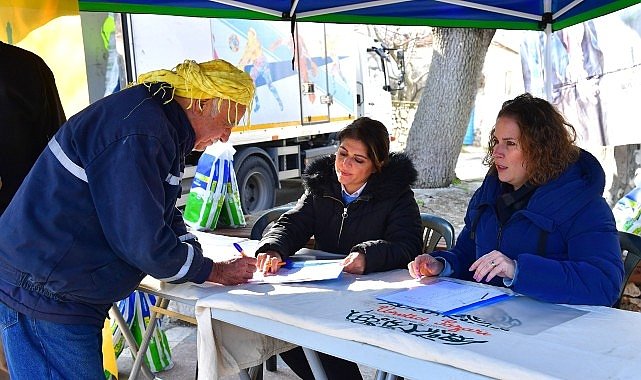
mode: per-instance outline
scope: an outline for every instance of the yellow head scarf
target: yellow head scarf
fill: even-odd
[[[255,86],[251,77],[246,73],[224,60],[219,59],[206,62],[198,63],[192,60],[185,60],[182,64],[178,64],[174,70],[157,70],[142,74],[138,78],[138,83],[148,84],[160,82],[165,82],[173,87],[174,95],[191,99],[211,99],[215,98],[226,99],[247,106],[247,111],[250,111],[255,90]]]

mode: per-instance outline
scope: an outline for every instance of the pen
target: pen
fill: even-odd
[[[489,295],[489,293],[487,293],[483,295],[480,299],[485,299],[485,297]]]
[[[289,259],[285,259],[287,260],[279,262],[276,265],[279,267],[283,267],[290,268],[290,269],[294,267],[294,263]]]
[[[244,257],[248,257],[244,252],[242,247],[237,243],[233,243],[233,245],[240,254]]]

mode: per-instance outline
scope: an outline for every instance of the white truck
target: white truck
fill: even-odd
[[[310,23],[298,23],[293,34],[290,22],[229,19],[218,19],[140,14],[122,14],[115,17],[122,29],[117,35],[122,48],[128,82],[134,81],[140,73],[162,68],[170,69],[183,60],[190,59],[200,62],[218,58],[224,59],[251,74],[257,88],[249,126],[238,126],[232,133],[230,140],[236,150],[234,160],[244,213],[248,214],[274,206],[276,190],[282,180],[299,177],[306,162],[318,156],[335,151],[335,133],[356,118],[362,116],[368,116],[381,121],[391,129],[392,118],[391,91],[402,81],[390,82],[387,74],[400,68],[387,56],[390,51],[349,25]],[[192,178],[199,155],[195,154],[188,161],[185,178]],[[191,180],[183,181],[183,194],[188,193]],[[183,205],[187,197],[183,196],[177,205]]]

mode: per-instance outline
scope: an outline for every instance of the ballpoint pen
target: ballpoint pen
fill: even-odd
[[[279,268],[282,267],[290,269],[294,267],[293,263],[291,260],[287,259],[285,261],[281,261],[276,264]]]
[[[233,245],[240,254],[244,257],[248,257],[244,252],[243,248],[237,243],[234,242]]]
[[[279,262],[277,265],[279,267],[286,266],[284,267],[290,268],[293,266],[293,262],[291,260],[287,259],[287,260]],[[233,243],[233,245],[238,252],[244,257],[249,257],[244,251],[242,247],[237,243]]]

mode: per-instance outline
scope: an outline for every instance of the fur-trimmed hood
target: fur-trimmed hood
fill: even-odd
[[[381,172],[372,174],[368,181],[367,185],[362,194],[362,197],[383,198],[397,194],[411,186],[417,179],[418,174],[413,164],[407,155],[403,153],[391,153],[388,164],[383,167]],[[316,195],[330,194],[335,195],[340,194],[340,185],[337,178],[334,165],[336,157],[334,154],[317,159],[307,166],[302,177],[305,189]]]

